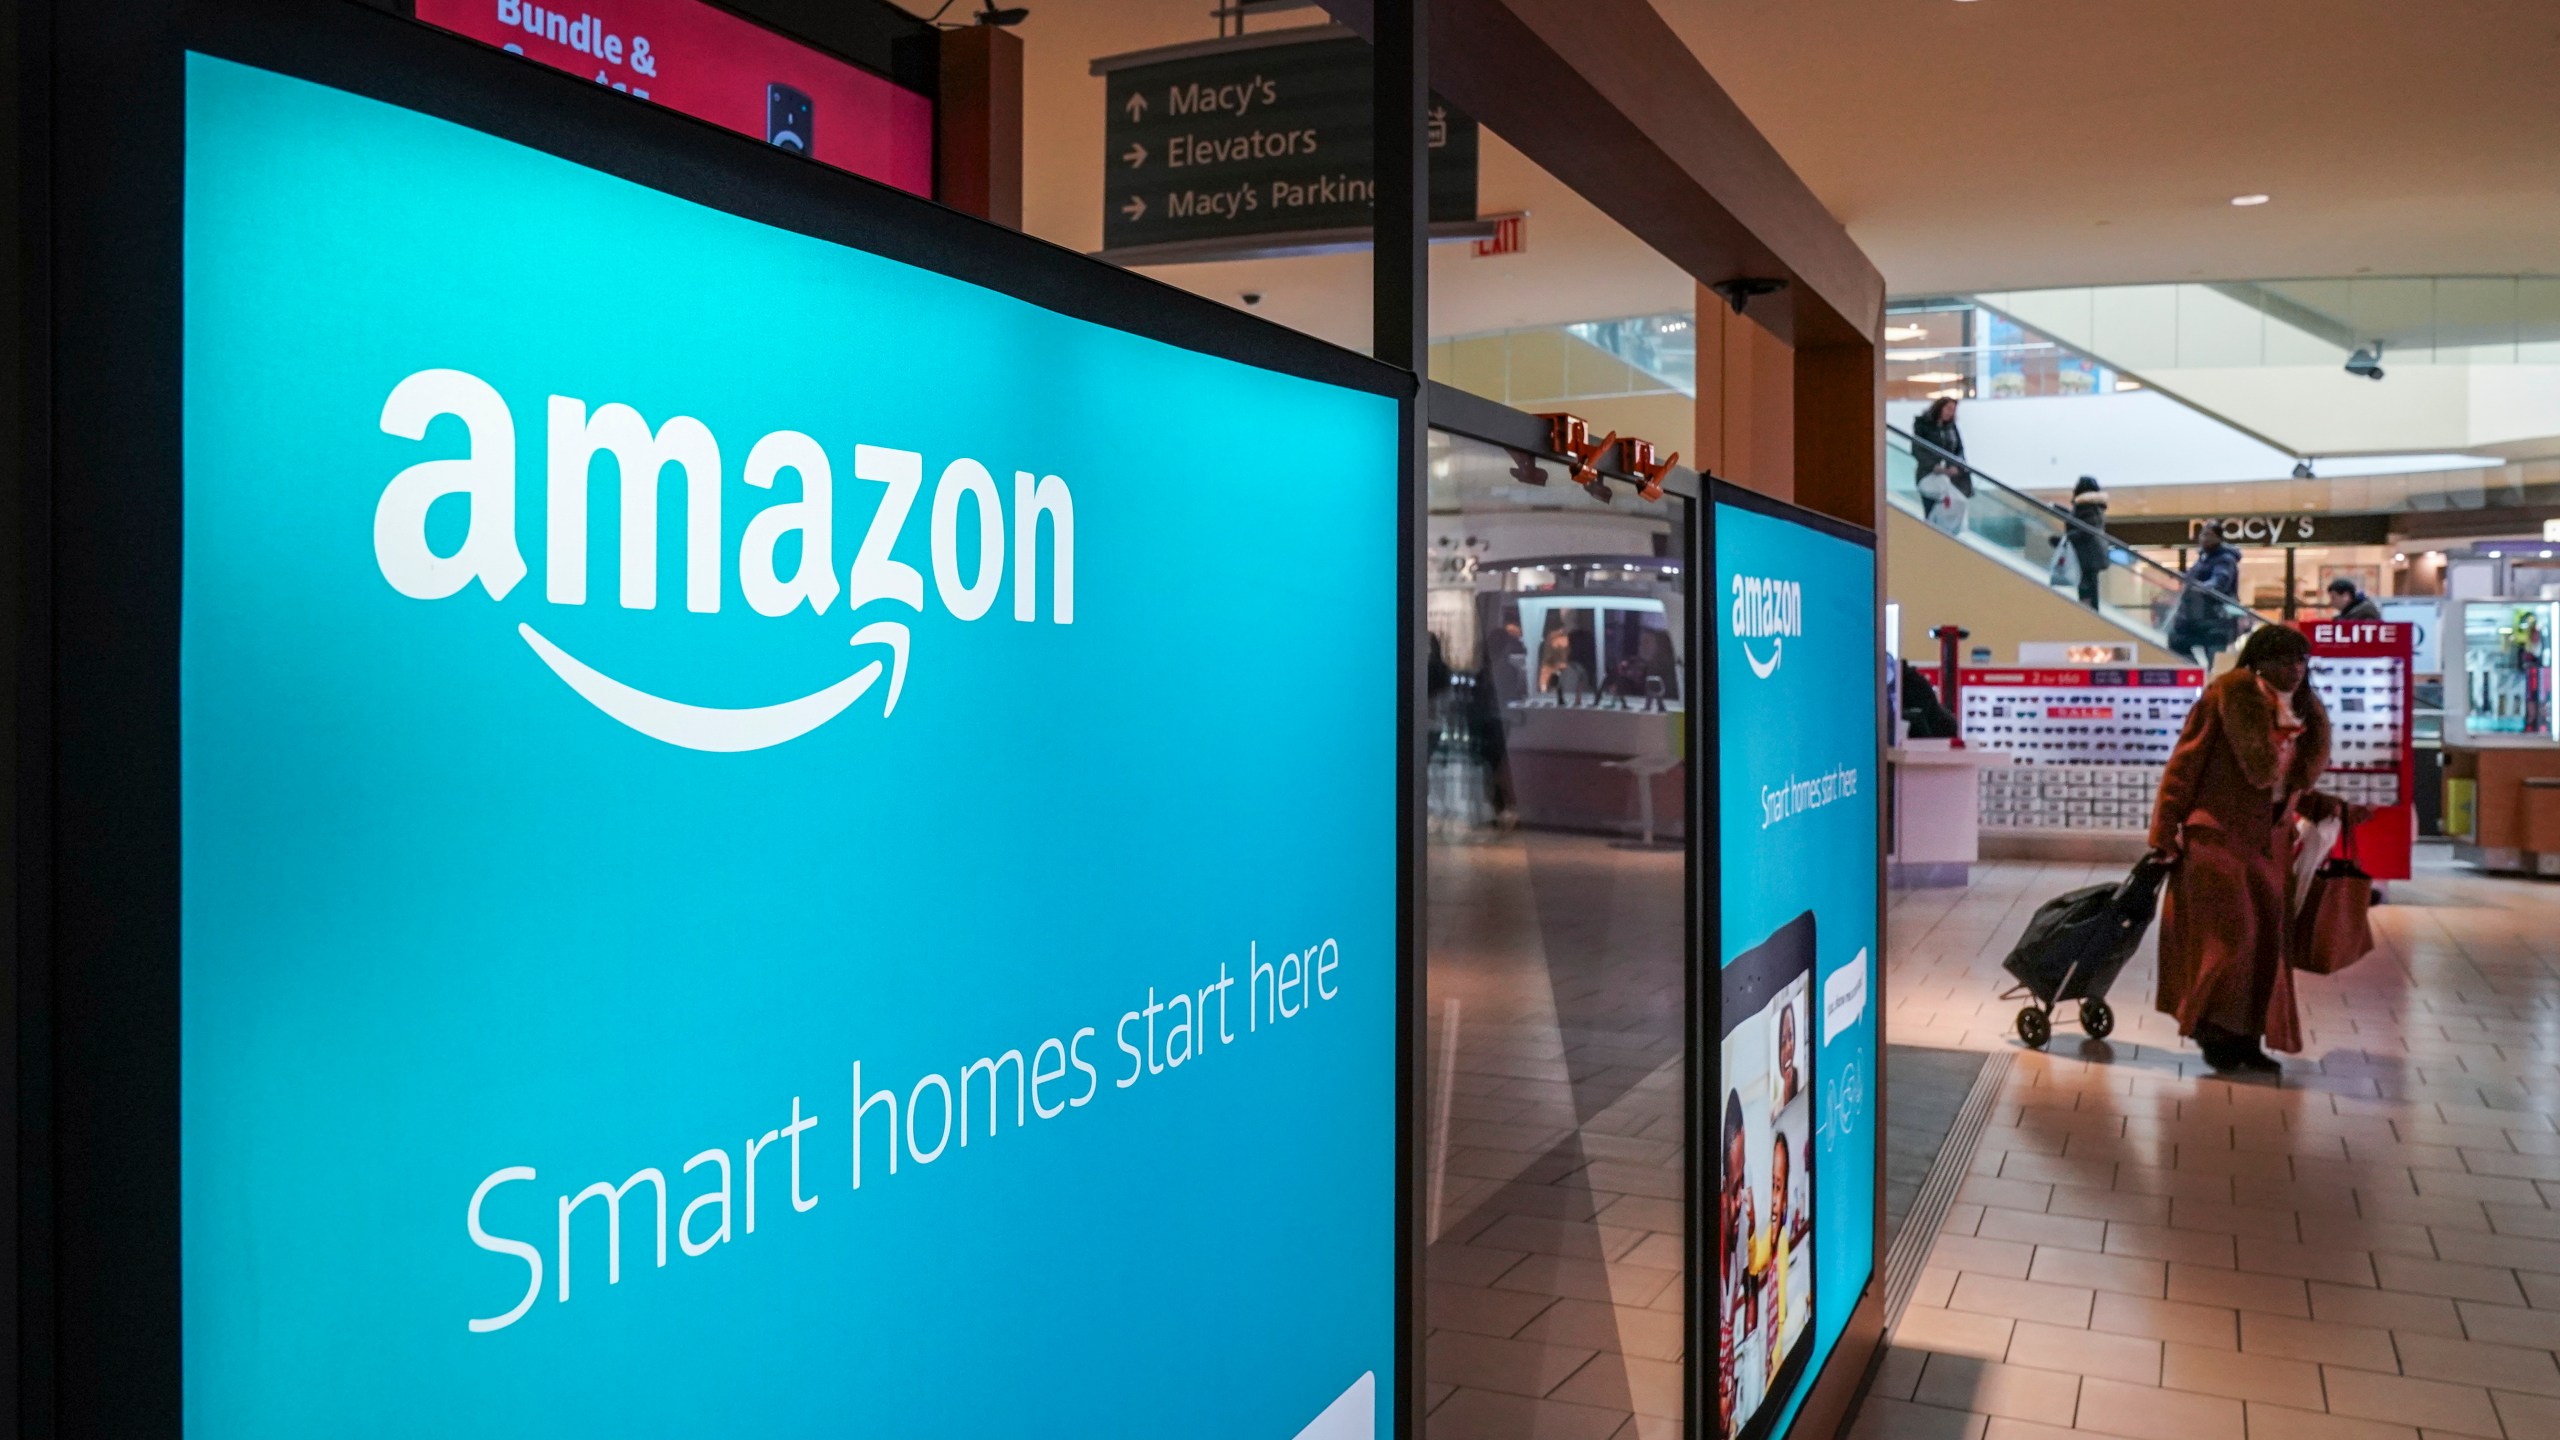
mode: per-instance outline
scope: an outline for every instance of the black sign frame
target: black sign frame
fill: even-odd
[[[6,17],[10,176],[21,204],[9,274],[22,323],[7,375],[5,441],[19,462],[0,536],[0,588],[11,681],[0,710],[11,758],[5,892],[11,926],[3,1046],[12,1130],[5,1195],[10,1293],[0,1384],[20,1432],[69,1437],[179,1437],[184,1429],[180,1214],[179,714],[185,53],[195,49],[440,117],[731,214],[922,266],[1074,316],[1192,350],[1398,400],[1408,448],[1420,419],[1415,375],[1169,286],[354,0],[127,0],[91,5],[31,1]],[[1397,1436],[1412,1435],[1420,1375],[1407,1334],[1419,1298],[1414,1186],[1420,1063],[1414,1010],[1418,895],[1402,867],[1397,877],[1396,1191],[1380,1219],[1396,1229]],[[1399,845],[1418,846],[1418,630],[1399,623],[1395,749]],[[1420,551],[1419,487],[1395,496],[1400,553]],[[1420,611],[1419,567],[1400,571],[1397,616]]]
[[[1684,1435],[1718,1438],[1718,1339],[1705,1325],[1707,1285],[1719,1261],[1703,1207],[1719,1186],[1723,1030],[1722,751],[1714,729],[1691,721],[1687,795],[1690,976],[1687,984],[1685,1159],[1691,1221],[1684,1235]],[[1878,936],[1868,1004],[1876,1018],[1879,1075],[1875,1086],[1873,1230],[1870,1272],[1832,1349],[1806,1383],[1801,1365],[1790,1371],[1803,1396],[1783,1436],[1826,1434],[1842,1428],[1884,1344],[1886,1286],[1891,1234],[1883,1203],[1890,1101],[1882,1076],[1890,979],[1885,950],[1889,892],[1882,844],[1873,858]],[[1693,716],[1721,714],[1721,645],[1728,643],[1714,584],[1718,506],[1724,505],[1791,523],[1867,550],[1874,577],[1876,635],[1884,636],[1886,592],[1881,538],[1876,531],[1707,475],[1691,508],[1689,543],[1709,579],[1687,587]],[[1892,731],[1880,646],[1874,676],[1874,805],[1879,838],[1890,833],[1888,748]]]
[[[1208,258],[1364,243],[1374,223],[1373,51],[1366,41],[1339,25],[1316,25],[1108,58],[1092,67],[1106,81],[1102,255],[1140,263],[1150,256]],[[1442,227],[1477,221],[1480,129],[1473,119],[1433,96],[1429,220]]]

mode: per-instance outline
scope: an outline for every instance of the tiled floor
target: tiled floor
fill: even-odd
[[[1654,1440],[1679,1434],[1682,1347],[1681,853],[1617,848],[1598,838],[1517,831],[1489,843],[1432,847],[1431,1043],[1433,1175],[1426,1177],[1429,1217],[1426,1383],[1430,1440]]]
[[[2486,878],[2433,861],[2374,914],[2384,948],[2337,978],[2302,980],[2308,1046],[2279,1082],[2213,1078],[2152,1008],[2150,947],[2117,983],[2118,1033],[2099,1043],[2062,1024],[2048,1054],[2021,1053],[1855,1430],[1855,1440],[2057,1440],[2076,1433],[2154,1440],[2560,1440],[2560,955],[2560,885]],[[1890,1040],[1979,1050],[2014,1045],[1998,960],[2039,901],[2110,873],[2067,866],[1982,866],[1968,890],[1897,894],[1891,914]]]

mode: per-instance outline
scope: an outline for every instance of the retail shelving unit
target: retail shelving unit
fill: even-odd
[[[2021,667],[1960,669],[1960,724],[1966,746],[2009,754],[2017,764],[1981,773],[1981,825],[1985,836],[2138,838],[2147,832],[2162,770],[2206,678],[2202,670],[2146,667]]]

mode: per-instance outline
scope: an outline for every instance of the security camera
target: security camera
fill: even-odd
[[[1258,307],[1264,297],[1262,292],[1244,292],[1241,296],[1242,303],[1249,308]]]
[[[2383,342],[2376,340],[2369,348],[2357,348],[2345,364],[2344,369],[2350,374],[2377,381],[2384,378],[2384,370],[2381,364]]]
[[[1788,281],[1778,278],[1740,277],[1713,284],[1710,288],[1722,297],[1735,315],[1741,315],[1751,299],[1776,293],[1786,288]]]

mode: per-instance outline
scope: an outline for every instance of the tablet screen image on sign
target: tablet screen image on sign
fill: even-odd
[[[1721,1072],[1725,1088],[1719,1160],[1718,1434],[1732,1440],[1756,1440],[1767,1433],[1805,1366],[1814,1303],[1812,1091],[1814,1029],[1809,1009],[1815,953],[1815,915],[1807,910],[1722,970]]]

